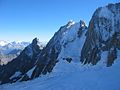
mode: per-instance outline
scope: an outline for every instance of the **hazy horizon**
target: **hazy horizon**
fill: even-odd
[[[61,1],[55,0],[48,1],[46,0],[43,1],[39,0],[0,0],[0,40],[17,41],[32,41],[35,37],[39,38],[40,41],[49,41],[50,39],[53,35],[60,27],[61,26],[65,25],[71,19],[78,23],[80,19],[85,21],[88,26],[88,24],[95,10],[99,7],[107,5],[109,3],[114,3],[119,1],[117,0],[102,0],[104,1],[98,0],[93,0],[91,1],[85,0],[81,2],[80,0],[70,0],[72,1],[66,0],[59,0]]]

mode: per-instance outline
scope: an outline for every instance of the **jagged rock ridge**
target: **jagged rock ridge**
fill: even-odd
[[[1,67],[0,68],[0,72],[1,70],[0,74],[0,78],[1,84],[11,82],[11,83],[15,82],[19,80],[19,81],[28,80],[29,78],[26,73],[34,66],[37,59],[38,54],[42,51],[41,50],[38,44],[39,43],[37,38],[35,38],[30,45],[29,45],[21,52],[19,56],[10,62],[8,64]]]
[[[81,62],[85,64],[90,63],[94,64],[93,65],[97,64],[98,61],[101,60],[102,56],[102,53],[107,52],[107,57],[105,61],[105,64],[106,62],[107,66],[111,66],[116,58],[117,58],[117,53],[119,49],[120,51],[120,3],[115,3],[117,4],[109,4],[108,6],[102,7],[97,9],[93,15],[89,25],[86,39],[84,46],[81,53],[82,54],[81,57]]]
[[[38,77],[39,75],[49,73],[51,72],[57,62],[59,62],[60,59],[65,60],[69,61],[67,62],[76,61],[74,60],[79,61],[79,57],[82,46],[83,42],[84,44],[85,33],[87,29],[87,28],[84,22],[82,21],[78,22],[80,23],[75,23],[75,22],[71,20],[69,23],[64,26],[61,27],[58,32],[57,31],[51,40],[50,40],[46,46],[42,51],[38,59],[38,61],[35,69],[32,74],[32,78]],[[71,50],[71,51],[68,50],[72,49]],[[81,47],[80,45],[81,43]]]

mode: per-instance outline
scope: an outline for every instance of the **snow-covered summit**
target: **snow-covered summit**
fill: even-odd
[[[79,59],[82,47],[84,43],[85,39],[85,34],[87,30],[87,28],[84,23],[84,26],[82,22],[82,25],[81,22],[75,23],[74,24],[72,20],[69,24],[70,25],[66,24],[66,25],[61,27],[55,34],[51,39],[46,46],[41,52],[38,58],[38,60],[37,65],[36,65],[32,75],[32,79],[33,78],[37,77],[42,74],[50,73],[56,64],[58,62],[62,62],[60,61],[65,60],[69,62],[71,61],[75,61],[79,62]],[[68,27],[69,25],[69,29]]]
[[[29,46],[30,42],[18,42],[14,41],[9,43],[3,46],[7,48],[18,49],[24,49],[28,44]]]
[[[8,42],[3,40],[0,40],[0,46],[6,46],[4,45],[8,44]]]
[[[68,28],[75,24],[76,23],[72,20],[70,20],[67,25],[67,29]]]

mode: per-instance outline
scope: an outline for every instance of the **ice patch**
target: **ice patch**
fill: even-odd
[[[33,68],[26,73],[29,77],[30,78],[35,68],[34,66]]]
[[[99,65],[103,67],[104,65],[105,67],[108,59],[108,51],[102,51],[101,54],[101,58],[97,65]]]
[[[19,77],[17,76],[21,75],[21,72],[17,71],[19,72],[14,72],[16,73],[9,78],[11,79],[15,77]]]

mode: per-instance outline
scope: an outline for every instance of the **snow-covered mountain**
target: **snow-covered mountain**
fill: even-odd
[[[102,7],[97,9],[93,15],[89,25],[87,34],[86,35],[86,40],[83,48],[81,54],[81,62],[85,63],[83,64],[92,63],[94,65],[101,61],[104,63],[106,63],[107,66],[111,66],[114,62],[119,56],[120,48],[120,3],[115,3],[117,4],[109,4],[108,6]],[[103,59],[103,55],[107,55],[104,57]]]
[[[8,42],[3,40],[0,40],[0,46],[6,46],[4,45],[8,44]]]
[[[119,78],[120,74],[119,70],[120,66],[120,15],[120,3],[115,3],[117,4],[110,4],[104,7],[98,8],[93,15],[88,27],[86,26],[85,22],[81,20],[77,23],[76,23],[72,20],[70,21],[65,25],[60,28],[54,35],[48,43],[43,49],[39,48],[37,43],[37,39],[34,39],[32,43],[24,49],[18,57],[14,60],[6,65],[2,67],[0,67],[0,78],[1,84],[8,83],[12,83],[17,81],[21,81],[30,80],[38,77],[40,78],[35,79],[36,80],[20,83],[16,83],[12,85],[8,84],[0,86],[0,89],[9,90],[7,89],[12,89],[12,90],[16,89],[27,90],[25,89],[38,90],[62,90],[60,89],[69,90],[119,90],[120,88],[120,84],[119,86],[120,81]]]
[[[26,72],[32,68],[34,67],[32,66],[34,66],[37,59],[38,54],[41,52],[41,48],[43,47],[39,46],[39,42],[37,38],[35,38],[32,42],[31,44],[26,47],[25,48],[20,54],[20,55],[7,64],[3,66],[0,67],[0,79],[1,83],[9,83],[7,82],[11,83],[10,82],[12,83],[17,81],[17,80],[21,81],[28,80],[29,78],[26,74]]]
[[[68,61],[69,62],[73,61],[74,62],[80,62],[79,57],[80,59],[80,52],[84,43],[85,39],[85,34],[87,30],[87,26],[86,26],[84,21],[80,20],[80,22],[76,23],[75,22],[71,20],[66,25],[61,27],[58,32],[57,31],[51,40],[50,40],[46,46],[42,50],[37,47],[37,49],[36,50],[36,45],[39,46],[37,39],[34,39],[32,43],[32,45],[33,45],[31,49],[31,46],[27,46],[16,59],[13,60],[13,61],[2,67],[1,68],[2,72],[0,77],[1,83],[13,82],[26,80],[31,79],[32,79],[39,76],[39,75],[46,74],[52,72],[53,69],[57,62],[64,60]],[[32,65],[29,66],[30,62],[28,61],[31,61]],[[35,42],[35,46],[33,43]],[[34,48],[35,50],[34,52],[33,53]],[[19,62],[19,65],[15,65],[18,64]],[[9,71],[10,74],[8,74]],[[37,52],[35,51],[38,50]],[[33,54],[36,53],[35,55]],[[33,60],[28,60],[31,59]],[[18,68],[19,70],[16,69]],[[71,52],[70,50],[71,48]],[[17,77],[16,75],[17,73]],[[27,68],[28,67],[30,68]],[[5,68],[7,69],[4,69]],[[7,77],[6,75],[7,74]]]
[[[9,42],[9,43],[5,41],[3,41],[7,43],[3,45],[4,44],[0,44],[0,49],[1,53],[5,54],[9,54],[12,50],[16,49],[17,50],[18,49],[23,50],[26,46],[30,44],[30,42],[19,42],[13,41],[15,42]]]
[[[114,4],[110,4],[107,6],[99,8],[95,11],[88,27],[88,29],[84,22],[85,21],[81,21],[77,23],[76,23],[72,21],[68,22],[66,25],[61,27],[58,32],[57,31],[51,40],[50,40],[46,46],[41,52],[41,53],[38,58],[38,61],[32,74],[31,77],[32,78],[38,77],[43,74],[43,75],[49,73],[53,71],[55,64],[65,60],[69,62],[81,62],[84,64],[90,64],[95,65],[101,63],[102,63],[103,67],[105,65],[109,67],[110,66],[114,63],[114,60],[118,60],[119,56],[120,48],[119,49],[120,43],[120,26],[120,4],[118,3]]]
[[[58,62],[63,60],[67,60],[69,62],[73,61],[76,62],[80,62],[80,56],[81,50],[85,40],[85,34],[87,30],[87,28],[84,22],[80,20],[80,22],[76,23],[73,21],[67,22],[69,23],[64,26],[63,26],[58,30],[53,37],[48,43],[45,48],[41,51],[41,53],[38,58],[38,61],[35,67],[35,71],[34,69],[32,76],[30,77],[33,78],[37,77],[42,74],[46,74],[51,72],[56,64]]]

